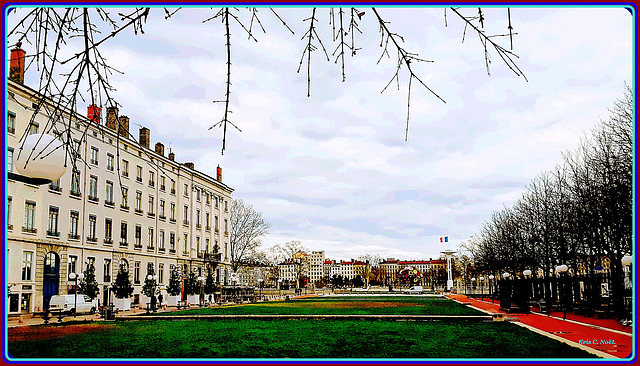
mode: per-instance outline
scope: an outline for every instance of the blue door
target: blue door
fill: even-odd
[[[48,252],[45,258],[45,263],[43,277],[43,300],[44,310],[47,310],[49,307],[49,303],[52,296],[58,294],[59,286],[59,268],[60,262],[58,254],[54,252]]]

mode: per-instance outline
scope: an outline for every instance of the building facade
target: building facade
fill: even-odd
[[[99,107],[89,106],[87,117],[66,110],[61,117],[70,127],[70,136],[65,136],[78,163],[68,164],[66,173],[57,181],[47,185],[32,185],[14,177],[20,177],[13,162],[20,150],[22,135],[38,133],[55,134],[62,126],[51,128],[49,115],[53,104],[17,79],[8,81],[7,116],[7,169],[9,176],[6,187],[7,219],[7,255],[10,314],[44,311],[52,294],[65,294],[76,286],[69,278],[70,273],[81,273],[93,264],[100,289],[99,300],[103,303],[110,301],[109,288],[120,266],[127,269],[134,286],[133,304],[146,302],[141,293],[144,278],[151,273],[158,275],[159,289],[165,289],[172,269],[177,266],[184,276],[191,270],[204,277],[209,269],[214,270],[217,282],[225,284],[229,273],[229,206],[233,190],[222,182],[222,172],[218,166],[216,179],[196,170],[192,163],[179,163],[172,152],[165,156],[164,145],[159,142],[150,150],[150,131],[142,126],[137,143],[129,132],[129,117],[118,115],[117,108],[108,108],[104,124]],[[32,119],[35,107],[40,112]]]

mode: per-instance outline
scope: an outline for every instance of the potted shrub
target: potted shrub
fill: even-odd
[[[133,286],[129,278],[128,272],[122,264],[118,271],[115,281],[112,285],[113,290],[115,298],[114,303],[116,309],[123,310],[131,310],[131,301],[130,297],[134,290]]]
[[[167,306],[177,306],[180,299],[182,288],[181,278],[177,267],[174,267],[171,272],[168,286],[166,287],[167,293],[167,297],[166,302]]]
[[[187,279],[185,283],[185,291],[187,295],[187,303],[191,305],[192,304],[199,304],[200,302],[199,289],[200,291],[200,284],[195,273],[192,270],[189,274]]]

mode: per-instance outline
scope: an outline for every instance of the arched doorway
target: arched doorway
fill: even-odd
[[[55,252],[48,252],[45,257],[45,261],[43,277],[43,307],[46,311],[49,307],[49,302],[52,296],[58,294],[59,286],[59,274],[60,260],[58,254]]]

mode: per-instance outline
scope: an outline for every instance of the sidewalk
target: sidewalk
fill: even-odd
[[[537,313],[521,314],[508,314],[507,317],[527,326],[537,329],[540,333],[561,338],[567,343],[576,346],[585,346],[594,350],[603,352],[617,358],[627,358],[633,351],[633,327],[624,326],[614,319],[598,319],[581,316],[571,313],[567,313],[567,319],[563,321],[563,313],[555,311],[549,315]],[[490,299],[479,300],[461,295],[452,294],[446,297],[467,304],[492,314],[505,313],[499,309],[499,303],[492,303]]]

